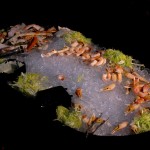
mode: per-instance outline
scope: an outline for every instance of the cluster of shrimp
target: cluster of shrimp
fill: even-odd
[[[116,65],[115,66],[107,67],[106,69],[106,73],[102,75],[102,80],[104,81],[108,81],[112,80],[114,82],[118,81],[120,84],[122,81],[122,77],[124,76],[129,79],[126,81],[126,85],[124,87],[126,90],[126,94],[130,94],[129,93],[131,90],[136,96],[135,101],[128,105],[128,106],[125,112],[126,115],[131,112],[139,108],[141,104],[149,100],[150,100],[150,83],[146,79],[141,76],[136,72],[132,70],[128,71],[121,67],[122,66]],[[115,83],[113,83],[107,86],[100,90],[103,91],[109,91],[114,89],[115,87]]]
[[[135,98],[134,102],[128,105],[127,109],[125,111],[125,115],[127,115],[129,113],[134,111],[139,108],[141,104],[145,102],[150,100],[150,84],[148,80],[147,80],[136,72],[132,70],[130,71],[125,70],[125,69],[118,65],[114,65],[116,66],[106,68],[106,73],[102,75],[102,80],[105,81],[111,81],[115,82],[117,81],[121,83],[122,81],[122,77],[124,76],[129,79],[126,81],[126,85],[124,87],[126,90],[126,94],[129,94],[130,90],[131,91],[135,94],[136,98]],[[113,134],[123,129],[128,126],[129,123],[127,121],[123,121],[125,122],[120,123],[113,129],[111,133]],[[113,83],[107,86],[100,90],[103,91],[109,91],[114,89],[115,87],[115,83]]]
[[[49,57],[55,54],[62,56],[66,55],[70,56],[68,55],[73,55],[81,58],[84,62],[88,63],[92,66],[100,66],[105,64],[106,62],[106,60],[103,56],[102,58],[102,54],[101,51],[97,52],[90,52],[92,51],[92,47],[90,45],[86,44],[76,41],[74,42],[70,45],[70,47],[67,46],[62,49],[63,50],[58,51],[54,49],[49,52],[41,54],[42,57]]]
[[[132,90],[133,92],[136,96],[135,100],[129,105],[128,106],[125,112],[125,114],[127,114],[139,108],[141,104],[149,100],[150,100],[150,85],[149,81],[148,81],[137,73],[138,72],[133,71],[131,72],[126,72],[125,75],[129,80],[126,81],[126,85],[124,86],[126,90],[126,94],[130,94],[128,93]]]
[[[53,36],[53,33],[57,31],[56,30],[54,27],[52,27],[47,30],[46,30],[42,27],[38,25],[34,24],[27,25],[23,24],[17,24],[19,25],[12,26],[10,30],[6,34],[5,32],[5,39],[3,39],[3,49],[0,49],[4,52],[10,51],[21,47],[25,52],[28,52],[32,50],[32,49],[36,47],[40,49],[40,48],[43,49],[43,48],[46,49],[48,48],[48,39]],[[7,34],[7,37],[6,35]]]
[[[100,117],[96,117],[94,113],[89,117],[88,115],[84,114],[82,116],[82,120],[85,125],[86,123],[87,128],[87,132],[93,133],[97,130],[98,126],[95,125],[99,124],[104,123],[104,120]],[[75,110],[78,111],[83,111],[84,107],[80,104],[76,103],[73,103],[72,105]],[[76,96],[81,99],[83,94],[82,95],[83,91],[79,86],[75,91]],[[61,81],[65,80],[65,76],[61,74],[57,76],[58,81],[59,80],[63,80]]]
[[[86,133],[89,134],[87,133],[91,133],[93,134],[99,127],[105,123],[105,122],[109,119],[105,120],[101,117],[102,115],[101,113],[97,118],[96,116],[93,112],[92,115],[88,115],[91,114],[91,111],[84,108],[81,104],[77,103],[73,103],[73,108],[77,111],[81,111],[82,113],[82,118],[81,118],[84,125],[86,125]]]
[[[106,74],[105,72],[102,76],[102,80],[104,81],[108,81],[112,80],[114,82],[118,81],[120,84],[122,81],[122,75],[124,71],[122,67],[118,65],[116,65],[112,67],[107,67],[106,70]]]
[[[110,80],[114,82],[117,82],[117,80],[120,84],[122,82],[122,78],[124,71],[122,67],[118,65],[114,65],[116,66],[107,67],[106,70],[106,74],[105,72],[102,76],[102,80],[105,81],[110,81]],[[113,90],[116,86],[116,84],[114,83],[111,84],[106,86],[101,89],[100,91],[109,91]]]
[[[106,121],[100,117],[102,116],[96,117],[94,113],[90,116],[88,116],[85,112],[82,116],[82,120],[85,125],[87,126],[87,131],[85,132],[90,133],[94,133],[98,128],[99,127]],[[76,103],[72,103],[73,108],[77,111],[83,111],[84,109],[84,107],[80,104]],[[82,97],[83,90],[79,87],[75,90],[75,92],[76,96],[81,99]],[[65,80],[65,76],[61,74],[57,76],[58,81],[59,80],[63,80],[61,81]],[[88,110],[84,111],[87,112],[87,111]]]

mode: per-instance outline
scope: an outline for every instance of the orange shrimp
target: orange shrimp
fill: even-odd
[[[82,98],[82,89],[81,88],[77,88],[75,92],[76,95],[80,98]]]
[[[140,107],[140,104],[134,103],[130,103],[132,104],[129,104],[125,111],[125,115],[126,115],[136,110]]]
[[[113,134],[117,132],[117,131],[121,131],[120,130],[125,128],[126,126],[127,128],[128,123],[129,122],[125,121],[119,124],[112,130],[111,134]]]

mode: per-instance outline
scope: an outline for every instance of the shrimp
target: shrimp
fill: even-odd
[[[71,46],[72,47],[74,48],[78,46],[80,44],[76,41],[72,43]]]
[[[96,119],[96,118],[95,114],[92,114],[92,115],[89,120],[87,124],[89,127]]]
[[[128,104],[127,110],[126,108],[125,114],[126,116],[129,112],[130,113],[134,111],[140,107],[140,104],[132,103],[129,105]]]
[[[82,121],[87,124],[88,124],[89,120],[90,119],[86,116],[88,115],[82,115]]]
[[[135,72],[133,72],[134,77],[135,76],[140,80],[144,82],[149,83],[149,81],[144,78],[137,73]]]
[[[145,99],[144,101],[144,98],[140,97],[137,97],[135,101],[136,104],[140,104],[144,103]]]
[[[98,61],[96,65],[96,66],[100,66],[106,63],[104,58],[102,57],[101,57],[96,60]]]
[[[107,75],[108,74],[103,74],[102,76],[102,80],[105,81],[107,81],[108,80]]]
[[[116,82],[117,80],[117,75],[114,73],[112,73],[112,81]]]
[[[114,83],[112,84],[111,84],[101,89],[101,91],[109,91],[113,90],[116,86]]]
[[[81,55],[85,52],[85,48],[84,47],[80,49],[76,54],[76,56],[80,56]]]
[[[58,75],[57,79],[58,77],[58,79],[63,81],[64,79],[65,81],[65,76],[61,74],[59,75]]]
[[[122,81],[122,75],[123,74],[119,73],[117,75],[118,82],[121,83]]]
[[[96,60],[100,58],[100,53],[95,53],[97,54],[91,54],[91,60]]]
[[[141,90],[144,85],[145,84],[136,83],[138,84],[133,85],[133,92],[136,94],[138,94]]]
[[[75,92],[75,93],[80,99],[82,96],[82,89],[81,88],[77,88]]]
[[[135,80],[135,75],[134,75],[130,73],[125,73],[125,75],[127,78]]]
[[[147,93],[150,87],[150,85],[149,84],[145,84],[143,87],[143,89],[142,89],[145,94],[146,91]]]
[[[90,59],[90,54],[88,53],[83,53],[81,58],[84,60],[86,60]]]
[[[106,72],[108,73],[102,75],[102,79],[103,81],[107,81],[111,79],[112,76],[110,72]]]
[[[150,99],[150,94],[147,94],[144,98],[145,101],[149,101]]]
[[[106,64],[107,61],[106,58],[103,58],[103,65]]]
[[[97,64],[97,60],[93,60],[90,65],[93,66],[95,66]]]
[[[115,72],[119,73],[123,73],[123,68],[121,66],[117,65],[116,64],[115,71]]]
[[[148,95],[148,92],[139,92],[137,95],[144,98],[144,97]]]
[[[115,132],[119,131],[124,128],[127,127],[128,123],[126,120],[125,122],[123,122],[116,126],[111,133],[112,134],[117,133]]]

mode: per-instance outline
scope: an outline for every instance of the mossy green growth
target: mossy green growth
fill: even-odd
[[[124,67],[132,67],[132,60],[133,60],[131,56],[126,55],[121,52],[122,51],[111,49],[107,49],[104,54],[103,56],[111,61],[111,63],[118,64]]]
[[[133,122],[131,126],[134,127],[134,132],[137,134],[150,131],[150,111],[148,110],[145,111],[145,110],[138,116],[134,117],[134,118]]]
[[[57,119],[62,122],[65,122],[63,121],[67,120],[68,115],[69,113],[69,109],[68,109],[63,106],[58,106],[56,110],[57,115]]]
[[[81,113],[74,110],[70,110],[68,109],[63,106],[58,106],[56,110],[57,118],[58,120],[67,126],[68,126],[72,128],[79,129],[82,125],[81,117]]]
[[[11,86],[15,88],[16,87],[23,93],[28,96],[36,96],[36,94],[37,92],[48,88],[48,78],[45,76],[40,75],[35,73],[21,73],[21,75],[19,76],[17,81],[15,82],[13,83],[15,84],[10,84]]]
[[[64,36],[65,41],[71,44],[72,42],[76,41],[81,42],[85,44],[91,44],[91,39],[90,38],[86,38],[82,33],[75,31],[69,31],[71,32],[66,32],[68,33],[64,34],[63,38]]]

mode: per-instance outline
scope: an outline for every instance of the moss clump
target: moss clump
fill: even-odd
[[[64,33],[64,38],[66,41],[67,42],[71,44],[72,42],[76,41],[81,42],[85,44],[91,44],[91,39],[90,38],[86,38],[84,35],[79,32],[75,31],[71,31],[69,32],[65,34]]]
[[[120,51],[119,50],[107,49],[104,54],[103,56],[111,61],[112,63],[122,65],[120,66],[127,67],[132,67],[132,59],[133,61],[132,57],[124,54]]]
[[[57,116],[57,118],[58,120],[63,122],[65,119],[66,121],[69,113],[69,110],[66,108],[62,106],[58,106],[56,110]]]
[[[15,82],[13,83],[15,84],[9,84],[13,87],[17,87],[20,91],[26,95],[31,96],[35,96],[37,92],[48,88],[48,78],[46,76],[42,76],[38,74],[34,73],[25,73],[27,74],[21,73],[21,75],[19,76],[17,81]]]
[[[140,115],[135,117],[134,118],[134,119],[131,125],[132,130],[137,134],[150,131],[150,110],[146,109],[144,109]]]
[[[56,110],[57,118],[58,120],[67,126],[71,127],[72,128],[79,129],[82,125],[81,116],[80,112],[78,112],[74,110],[70,110],[66,108],[63,106],[58,106]]]

